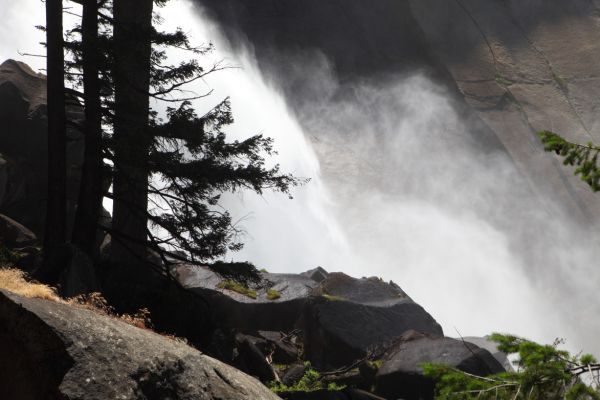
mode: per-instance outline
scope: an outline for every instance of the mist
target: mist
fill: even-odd
[[[437,319],[448,336],[484,335],[494,331],[509,332],[547,343],[563,336],[570,350],[600,353],[595,333],[600,327],[595,318],[600,309],[595,297],[600,276],[594,261],[598,259],[596,236],[573,221],[550,196],[541,200],[531,193],[504,151],[482,146],[471,122],[463,120],[452,97],[422,71],[383,77],[343,87],[325,58],[298,55],[299,68],[304,68],[312,78],[302,90],[318,92],[321,100],[295,111],[270,77],[258,67],[250,46],[234,51],[223,37],[219,28],[184,0],[173,2],[161,11],[167,28],[181,26],[197,44],[211,39],[218,49],[202,62],[226,61],[232,68],[213,74],[191,89],[200,93],[213,88],[213,95],[195,104],[201,111],[231,95],[235,123],[228,133],[235,139],[258,133],[274,138],[278,155],[272,162],[281,164],[282,171],[312,179],[308,184],[293,191],[293,201],[278,193],[238,193],[225,196],[222,202],[245,231],[243,251],[227,254],[226,260],[247,260],[272,272],[299,272],[319,265],[330,271],[342,271],[355,276],[378,276],[396,283]],[[43,23],[43,4],[33,0],[12,1],[0,0],[0,16],[5,22],[0,29],[0,58],[18,58],[37,68],[43,68],[43,59],[19,57],[17,51],[32,51],[41,38],[32,25]],[[185,54],[172,54],[174,61]]]

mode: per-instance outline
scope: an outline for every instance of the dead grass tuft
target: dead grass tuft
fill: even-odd
[[[110,306],[105,298],[99,293],[93,293],[82,295],[66,300],[58,296],[55,289],[46,285],[28,281],[26,274],[22,271],[14,268],[0,267],[0,289],[6,290],[18,295],[28,298],[37,298],[61,303],[65,303],[77,307],[82,308],[113,318],[118,319],[138,328],[154,331],[150,318],[150,312],[145,307],[132,315],[128,314],[119,314],[115,312],[114,308]],[[186,340],[175,336],[156,332],[169,339],[187,344]]]
[[[56,290],[50,286],[28,281],[24,272],[20,270],[12,268],[0,268],[0,288],[24,297],[31,298],[38,298],[58,302],[64,302],[56,293]]]

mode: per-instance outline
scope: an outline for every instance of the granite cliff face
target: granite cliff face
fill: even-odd
[[[388,87],[391,81],[399,76],[417,71],[430,77],[445,88],[461,118],[468,123],[474,142],[484,152],[500,151],[506,156],[520,177],[514,185],[523,185],[550,214],[555,200],[579,222],[595,221],[600,206],[588,189],[543,150],[534,132],[549,128],[574,140],[600,142],[600,130],[597,111],[600,69],[600,46],[595,38],[599,34],[598,1],[586,0],[563,1],[433,0],[329,1],[258,0],[250,3],[238,0],[196,0],[223,28],[234,45],[250,44],[265,75],[281,87],[306,131],[317,138],[316,145],[326,176],[334,176],[349,163],[343,156],[347,135],[328,135],[326,129],[315,129],[314,120],[321,117],[319,105],[332,106],[363,94],[355,86],[367,83],[377,90]],[[365,170],[382,168],[370,155],[358,168]],[[336,79],[335,85],[323,85],[323,71]],[[333,159],[330,148],[337,148],[338,155]],[[369,107],[363,105],[363,110],[369,118]]]

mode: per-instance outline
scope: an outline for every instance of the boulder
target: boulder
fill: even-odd
[[[312,279],[296,274],[285,274],[261,273],[261,282],[253,284],[249,283],[249,288],[255,292],[256,298],[251,297],[223,287],[219,287],[220,283],[226,281],[227,277],[222,276],[207,267],[202,267],[186,265],[180,265],[175,268],[180,281],[188,290],[204,297],[211,305],[211,315],[213,323],[224,328],[233,328],[243,332],[251,333],[261,331],[279,331],[288,332],[294,330],[304,307],[314,288],[319,284]],[[277,293],[278,297],[269,297],[269,291]]]
[[[14,220],[4,215],[0,214],[0,240],[3,245],[11,249],[28,247],[37,243],[37,238],[35,234],[27,228]]]
[[[319,283],[323,281],[327,278],[328,274],[328,272],[323,268],[319,266],[315,268],[304,272],[299,275],[305,276]]]
[[[470,343],[450,338],[436,337],[413,331],[406,333],[388,350],[383,359],[383,363],[376,376],[376,393],[386,398],[394,399],[401,398],[407,400],[434,400],[434,382],[423,375],[422,363],[432,363],[445,364],[474,375],[483,376],[506,371],[501,364],[486,350],[478,347]]]
[[[244,335],[238,335],[238,342],[237,347],[238,355],[234,361],[234,365],[243,371],[257,378],[263,382],[267,383],[278,379],[277,375],[269,362],[264,352],[260,350],[256,343],[259,339]]]
[[[0,363],[11,368],[0,368],[0,398],[20,400],[55,400],[68,398],[73,400],[136,399],[250,399],[279,399],[254,378],[211,358],[180,342],[80,307],[38,299],[24,298],[5,291],[0,292]]]
[[[494,342],[490,340],[486,337],[466,337],[461,339],[473,344],[481,348],[489,351],[504,368],[505,370],[509,371],[513,371],[514,369],[506,353],[503,352],[498,349],[498,343]]]
[[[319,368],[339,367],[348,365],[357,360],[365,357],[369,351],[386,346],[408,330],[415,330],[439,336],[443,335],[442,329],[433,317],[406,295],[397,285],[384,282],[378,278],[368,278],[356,279],[340,273],[333,273],[313,292],[319,297],[314,297],[305,305],[302,323],[304,331],[304,345],[305,357]]]

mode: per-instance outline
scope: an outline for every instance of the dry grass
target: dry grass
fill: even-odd
[[[46,285],[27,281],[24,272],[13,268],[0,268],[0,288],[24,297],[31,298],[38,298],[58,302],[64,302],[56,293],[55,289]]]
[[[91,293],[86,295],[82,295],[66,300],[63,299],[57,294],[55,289],[46,285],[28,281],[26,275],[23,271],[14,268],[6,267],[0,267],[0,289],[9,291],[20,296],[28,298],[37,298],[70,305],[92,311],[96,313],[120,320],[128,324],[138,328],[152,331],[172,340],[187,344],[187,341],[172,335],[163,334],[153,331],[153,327],[150,318],[150,312],[145,308],[132,315],[128,314],[117,314],[104,297],[99,293]]]

